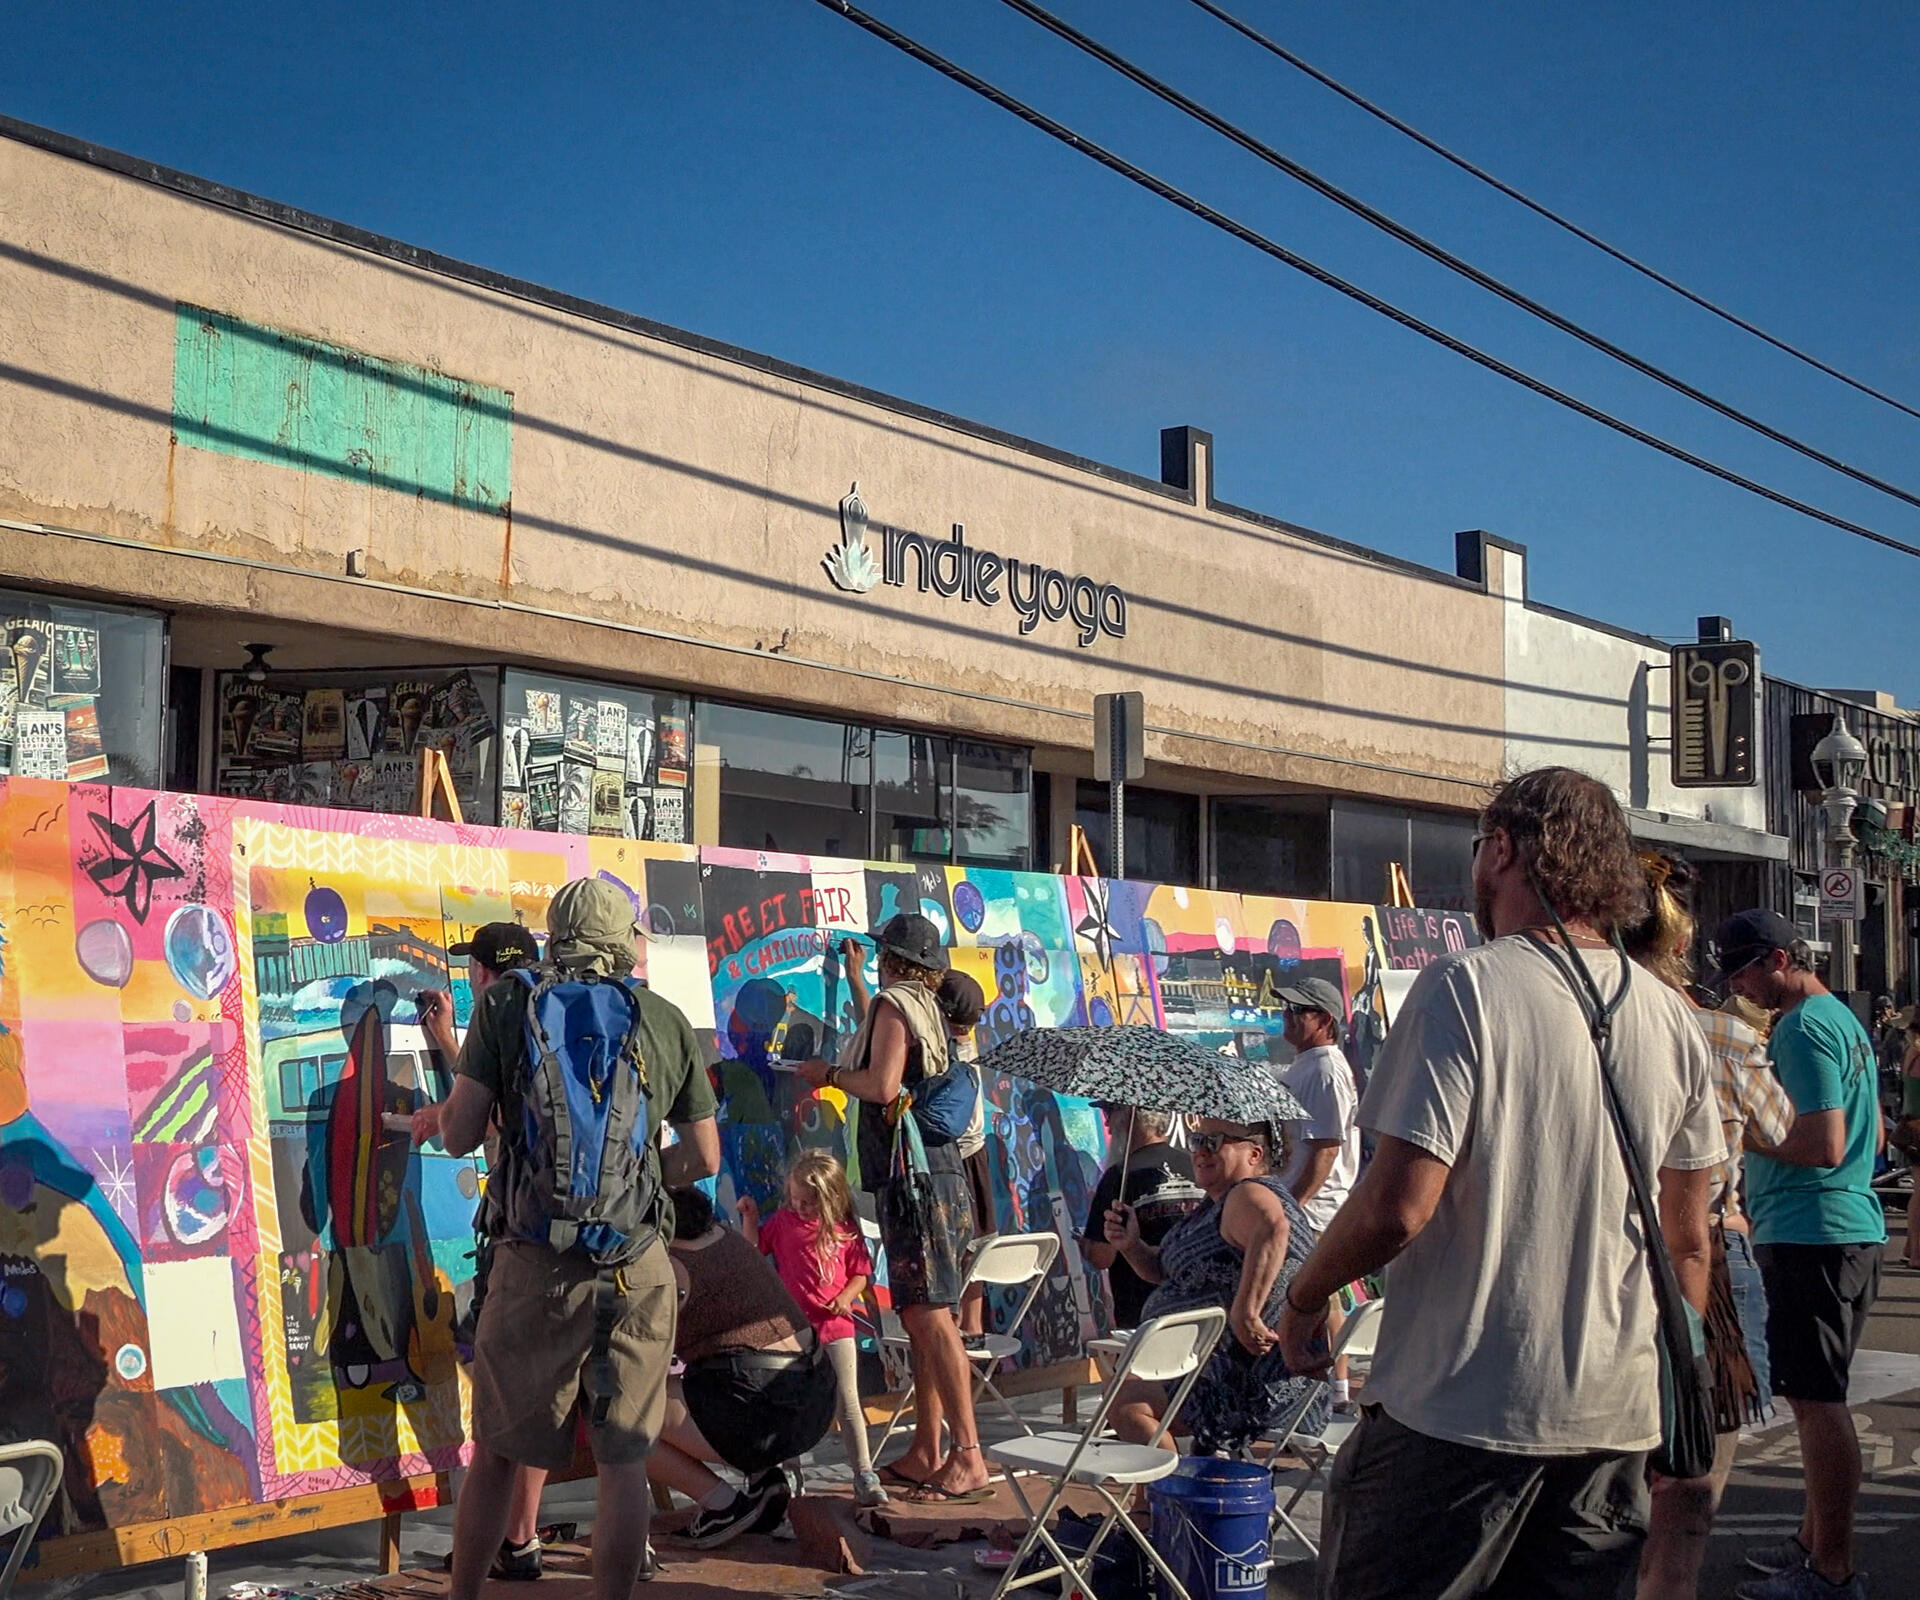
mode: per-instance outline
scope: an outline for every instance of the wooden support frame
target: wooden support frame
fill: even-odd
[[[419,815],[430,820],[434,818],[436,800],[445,806],[445,819],[455,823],[462,823],[464,819],[460,803],[453,783],[450,767],[442,751],[424,746],[419,752],[419,782],[417,794],[417,810]]]
[[[311,1495],[38,1541],[18,1579],[23,1583],[115,1570],[203,1551],[280,1538],[306,1531],[379,1521],[381,1572],[398,1571],[400,1521],[406,1511],[427,1509],[445,1503],[450,1493],[447,1474],[428,1474],[390,1482],[361,1485]]]

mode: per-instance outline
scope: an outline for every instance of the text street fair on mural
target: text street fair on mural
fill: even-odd
[[[644,929],[642,978],[687,1013],[722,1095],[721,1210],[749,1194],[769,1213],[796,1152],[822,1146],[849,1160],[842,1095],[809,1089],[791,1065],[834,1050],[856,1027],[839,946],[905,909],[930,917],[987,994],[982,1050],[1029,1026],[1147,1023],[1256,1061],[1287,1059],[1276,987],[1303,973],[1328,979],[1350,998],[1360,1067],[1384,1032],[1401,976],[1472,937],[1460,915],[1251,897],[1159,885],[936,866],[906,867],[582,836],[13,777],[0,791],[0,1183],[0,1404],[67,1451],[66,1531],[143,1523],[456,1467],[468,1438],[454,1329],[470,1300],[481,1162],[411,1145],[404,1114],[449,1092],[448,1068],[428,1050],[417,1007],[423,989],[450,989],[461,1025],[471,1010],[465,967],[447,948],[490,920],[544,928],[546,901],[568,879],[598,874],[627,892]],[[1024,1362],[1059,1360],[1108,1324],[1105,1288],[1070,1243],[1106,1154],[1092,1106],[991,1074],[989,1152],[1000,1231],[1060,1230],[1063,1262],[1024,1328]],[[684,715],[561,697],[511,707],[527,797],[545,814],[579,801],[604,828],[685,799],[664,763],[686,760]],[[397,683],[381,705],[353,692],[316,701],[234,693],[222,709],[229,755],[317,764],[403,758],[420,730],[472,728],[474,713],[447,684]],[[587,770],[536,800],[541,766]],[[18,683],[60,680],[31,661]]]

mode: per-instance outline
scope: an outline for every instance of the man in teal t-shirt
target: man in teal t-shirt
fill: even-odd
[[[1735,994],[1779,1016],[1769,1038],[1770,1055],[1796,1115],[1786,1138],[1770,1151],[1747,1154],[1745,1172],[1754,1244],[1768,1296],[1767,1336],[1774,1392],[1787,1400],[1798,1427],[1808,1498],[1798,1536],[1748,1556],[1748,1564],[1766,1575],[1737,1589],[1740,1600],[1794,1600],[1838,1595],[1864,1600],[1865,1585],[1852,1560],[1853,1517],[1863,1466],[1847,1399],[1850,1366],[1878,1291],[1881,1253],[1887,1237],[1883,1213],[1869,1182],[1882,1137],[1874,1047],[1862,1024],[1813,973],[1811,953],[1793,924],[1770,910],[1742,911],[1722,924],[1716,941],[1721,974]]]

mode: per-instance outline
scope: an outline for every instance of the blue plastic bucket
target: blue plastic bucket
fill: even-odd
[[[1178,1576],[1193,1600],[1245,1600],[1266,1595],[1274,1496],[1270,1472],[1264,1465],[1205,1457],[1186,1457],[1175,1472],[1148,1485],[1152,1543],[1169,1568]],[[1161,1600],[1172,1600],[1163,1577],[1157,1585]]]

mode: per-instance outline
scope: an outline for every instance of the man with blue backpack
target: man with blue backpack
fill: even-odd
[[[575,1401],[585,1416],[600,1480],[592,1565],[596,1600],[626,1600],[636,1579],[651,1575],[646,1458],[662,1428],[676,1314],[675,1280],[664,1242],[672,1227],[666,1192],[717,1172],[720,1154],[714,1093],[688,1021],[676,1007],[632,980],[638,952],[634,905],[626,890],[603,878],[565,884],[549,904],[547,960],[490,986],[476,1004],[438,1131],[450,1154],[477,1148],[498,1108],[500,1159],[487,1184],[487,1228],[496,1252],[472,1361],[475,1454],[456,1511],[451,1600],[476,1600],[505,1532],[515,1465],[561,1470],[571,1462]],[[672,1123],[679,1141],[663,1154],[657,1145],[661,1123]]]

